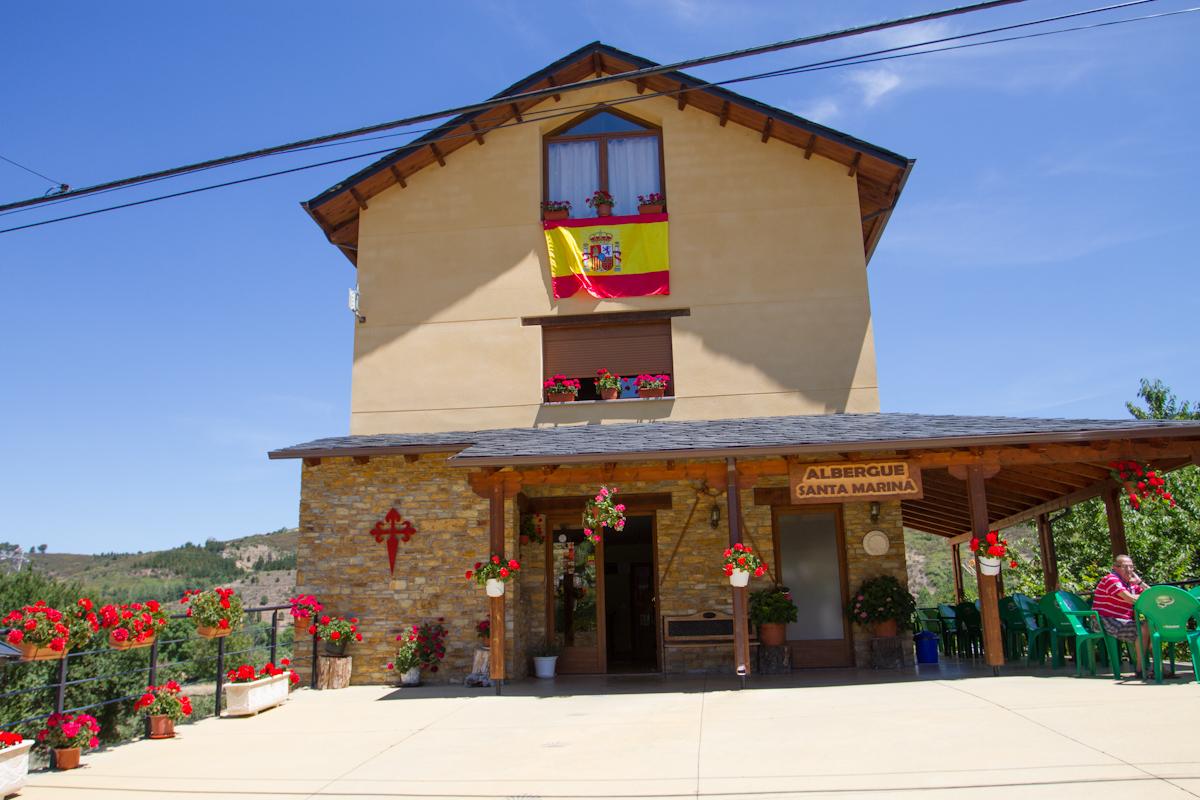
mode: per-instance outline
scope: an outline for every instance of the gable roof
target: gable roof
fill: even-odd
[[[718,86],[707,86],[707,81],[674,71],[629,79],[639,91],[663,92],[677,98],[681,111],[687,104],[715,115],[721,126],[732,123],[761,132],[763,143],[774,137],[804,150],[806,159],[815,155],[844,164],[858,186],[865,255],[869,262],[915,161],[891,151]],[[355,263],[360,211],[366,209],[370,198],[394,185],[405,186],[409,175],[434,164],[444,165],[447,155],[475,140],[482,144],[489,129],[519,118],[522,113],[545,101],[543,97],[459,115],[352,175],[301,204],[327,235],[328,239]],[[493,99],[536,90],[557,89],[570,92],[570,85],[604,74],[615,75],[659,66],[654,62],[597,41],[584,46],[500,91]]]

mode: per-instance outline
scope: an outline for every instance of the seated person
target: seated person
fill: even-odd
[[[1091,607],[1098,613],[1105,632],[1119,641],[1134,643],[1136,652],[1136,672],[1140,677],[1144,651],[1148,650],[1150,633],[1148,627],[1144,627],[1139,642],[1134,621],[1133,604],[1139,594],[1148,587],[1136,572],[1133,560],[1127,555],[1118,555],[1115,559],[1111,572],[1098,582]]]

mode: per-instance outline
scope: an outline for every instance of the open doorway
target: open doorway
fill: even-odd
[[[625,529],[619,533],[606,533],[604,551],[605,614],[607,669],[609,673],[658,671],[657,614],[655,591],[654,520],[652,514],[627,517]]]

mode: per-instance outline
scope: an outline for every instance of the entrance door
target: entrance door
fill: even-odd
[[[655,594],[654,519],[648,515],[631,516],[622,532],[607,534],[604,549],[604,627],[608,672],[652,672],[658,670],[657,617]]]
[[[552,598],[548,606],[549,614],[548,627],[560,649],[557,668],[560,673],[600,673],[606,670],[603,622],[604,574],[597,564],[603,564],[603,542],[595,545],[586,538],[578,520],[572,523],[550,520],[550,554],[548,565]]]
[[[775,552],[779,581],[790,590],[798,612],[798,621],[787,625],[787,638],[794,667],[821,667],[850,666],[852,662],[852,647],[844,608],[847,595],[845,567],[845,548],[840,507],[813,506],[809,507],[778,507],[774,509]]]

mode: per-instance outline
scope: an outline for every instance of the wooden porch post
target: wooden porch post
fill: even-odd
[[[993,669],[994,674],[999,674],[999,667],[1004,664],[1004,655],[999,614],[997,585],[994,576],[984,576],[978,566],[976,570],[982,619],[985,660]],[[984,538],[989,531],[984,472],[983,465],[974,464],[967,467],[967,492],[974,537]]]
[[[747,587],[732,587],[733,597],[734,655],[737,674],[744,678],[750,674],[749,639],[747,608]],[[727,508],[729,525],[729,543],[731,547],[742,540],[739,487],[736,460],[728,456],[726,467]]]
[[[1120,501],[1121,489],[1114,487],[1107,490],[1104,494],[1104,499],[1113,556],[1128,554],[1128,547]]]
[[[951,547],[952,563],[952,569],[954,584],[955,602],[960,603],[964,601],[965,597],[963,583],[963,579],[961,557],[960,544],[953,544]]]
[[[505,596],[489,598],[490,604],[489,622],[490,636],[489,674],[497,694],[501,694],[501,686],[506,676],[505,663]],[[490,554],[495,553],[505,558],[505,491],[503,483],[497,482],[490,487],[489,532]]]
[[[1059,590],[1059,583],[1058,568],[1051,524],[1048,514],[1037,515],[1037,527],[1044,582],[1044,592],[1049,593]]]

